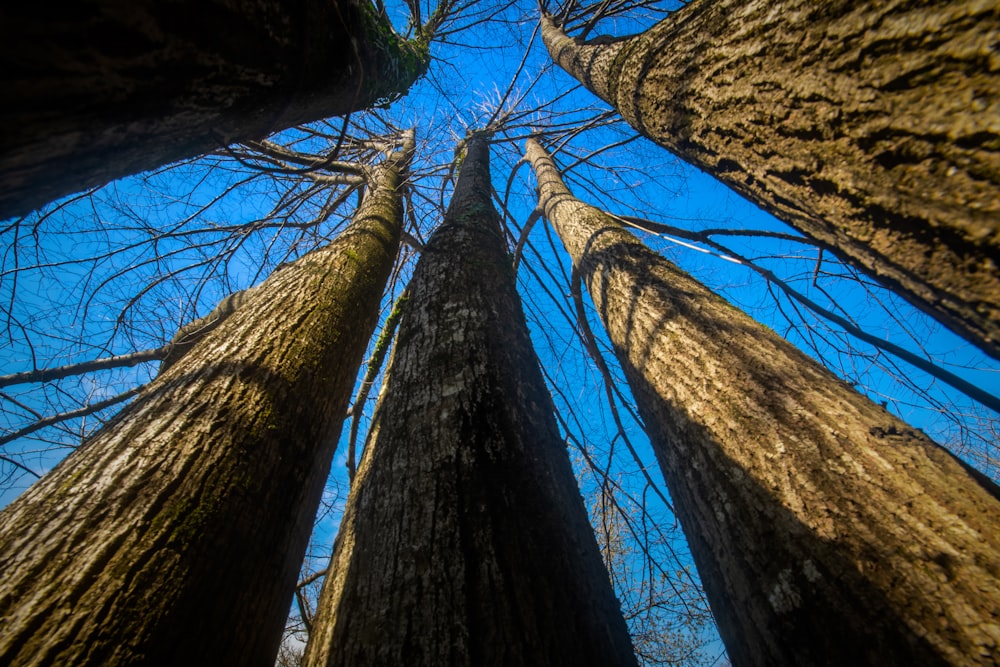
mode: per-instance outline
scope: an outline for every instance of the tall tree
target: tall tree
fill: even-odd
[[[245,296],[244,304],[154,381],[132,405],[0,514],[0,662],[6,665],[88,665],[273,664],[283,623],[361,358],[377,319],[380,297],[397,253],[402,215],[400,176],[413,142],[412,136],[374,177],[374,187],[346,231],[335,241],[280,270]]]
[[[596,39],[600,44],[582,44],[564,34],[549,16],[542,16],[543,38],[555,62],[618,110],[631,126],[860,267],[993,357],[1000,357],[1000,171],[1000,82],[996,49],[1000,12],[995,3],[973,0],[869,3],[795,0],[695,0],[646,32],[626,39]]]
[[[531,139],[526,152],[536,171],[541,205],[562,240],[607,329],[648,430],[730,656],[736,664],[773,665],[851,664],[914,665],[989,663],[1000,651],[997,621],[1000,614],[1000,502],[997,489],[924,436],[853,390],[771,331],[763,327],[644,246],[606,214],[571,197],[550,157]]]
[[[428,67],[430,29],[411,42],[395,34],[387,19],[368,2],[359,0],[312,0],[292,4],[275,0],[256,2],[216,0],[179,2],[87,0],[56,11],[41,3],[6,3],[0,11],[0,85],[6,98],[0,121],[0,219],[21,214],[57,198],[128,175],[313,120],[349,113],[403,93]]]
[[[441,227],[425,246],[411,282],[386,385],[340,529],[305,656],[310,666],[378,664],[437,665],[634,665],[627,630],[598,551],[529,338],[497,214],[490,201],[489,143],[483,134],[470,137],[454,195]]]

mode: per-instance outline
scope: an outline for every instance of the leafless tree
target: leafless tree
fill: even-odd
[[[612,575],[643,663],[712,663],[723,649],[706,622],[704,597],[630,391],[585,289],[581,287],[557,238],[536,210],[535,180],[523,161],[523,141],[541,137],[556,155],[568,184],[578,196],[616,215],[646,242],[752,316],[764,322],[892,412],[920,422],[928,434],[997,479],[996,414],[981,397],[968,398],[947,384],[956,379],[991,394],[996,365],[954,338],[945,338],[936,323],[792,228],[764,219],[626,126],[615,112],[556,68],[541,43],[535,3],[455,3],[436,29],[427,75],[387,107],[304,125],[113,183],[4,222],[0,290],[4,345],[0,347],[0,476],[5,504],[115,415],[156,373],[177,334],[233,294],[256,287],[268,275],[341,234],[367,187],[367,166],[378,163],[402,127],[417,127],[417,144],[405,195],[404,245],[381,303],[379,334],[371,342],[354,400],[302,574],[302,605],[293,602],[288,647],[302,646],[337,526],[348,491],[348,440],[363,444],[383,376],[377,341],[391,343],[394,311],[425,243],[442,219],[453,188],[454,145],[472,126],[490,129],[495,193],[527,317],[553,401],[600,539],[624,555]],[[642,32],[666,16],[663,3],[604,1],[547,7],[569,32],[585,41]],[[414,39],[438,8],[437,2],[384,7],[402,37]],[[692,642],[688,653],[670,653],[684,636]],[[691,200],[686,192],[714,193]]]

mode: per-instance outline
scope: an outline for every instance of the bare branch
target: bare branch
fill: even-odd
[[[161,360],[165,358],[172,347],[168,345],[161,347],[74,364],[70,364],[53,368],[28,371],[0,376],[0,388],[21,383],[40,383],[99,370],[134,366],[140,363]]]

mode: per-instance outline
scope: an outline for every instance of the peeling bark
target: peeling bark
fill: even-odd
[[[473,137],[444,223],[425,247],[413,277],[383,393],[339,533],[306,654],[306,664],[316,667],[338,665],[546,665],[634,665],[629,637],[584,508],[527,331],[497,215],[490,201],[488,145],[483,137]]]
[[[993,0],[850,2],[839,0],[696,0],[642,35],[601,46],[578,45],[543,16],[543,37],[554,60],[617,110],[630,125],[862,269],[994,357],[1000,358],[1000,10]]]
[[[308,254],[248,292],[245,303],[158,378],[122,413],[0,514],[0,665],[272,665],[357,370],[377,319],[379,301],[398,249],[402,214],[398,157],[383,172],[347,230],[328,246]]]
[[[788,343],[649,250],[604,213],[573,198],[560,179],[555,165],[535,141],[528,141],[528,155],[539,178],[540,201],[591,294],[638,403],[731,659],[737,665],[991,665],[1000,653],[1000,506],[997,488],[983,478],[979,481],[949,453],[852,389]]]
[[[60,197],[125,176],[310,121],[362,109],[388,97],[404,93],[429,64],[426,46],[400,39],[368,3],[357,0],[307,0],[300,2],[221,0],[182,0],[170,2],[151,0],[80,0],[57,10],[47,3],[5,3],[0,10],[0,86],[6,102],[0,109],[0,219],[20,215]]]

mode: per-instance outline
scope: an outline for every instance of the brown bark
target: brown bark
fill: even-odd
[[[384,390],[336,542],[306,655],[311,667],[338,665],[634,665],[629,637],[587,518],[527,331],[497,215],[490,201],[488,145],[484,137],[473,137],[445,221],[424,249],[412,280]]]
[[[1000,507],[995,486],[979,482],[950,454],[851,388],[768,329],[760,325],[640,243],[606,214],[573,198],[560,179],[555,165],[537,143],[529,140],[528,155],[538,173],[541,205],[564,243],[605,324],[645,422],[731,659],[738,665],[884,665],[991,664],[1000,653]]]
[[[543,37],[555,61],[619,111],[628,124],[858,266],[991,355],[1000,358],[1000,48],[1000,8],[991,0],[851,2],[840,0],[695,0],[644,34],[603,46],[578,45],[543,17]]]
[[[235,292],[222,299],[210,313],[181,327],[166,346],[166,352],[162,359],[159,370],[160,374],[165,373],[169,368],[198,344],[205,337],[232,315],[242,304],[246,302],[253,288]]]
[[[377,318],[379,300],[398,249],[402,210],[398,156],[344,233],[330,245],[306,255],[249,292],[244,304],[150,385],[132,405],[6,509],[0,515],[0,663],[7,665],[271,665],[359,365]]]
[[[222,0],[81,0],[57,9],[46,3],[4,3],[0,12],[0,86],[5,100],[0,115],[0,219],[24,213],[64,195],[243,140],[256,139],[291,126],[368,107],[379,100],[404,92],[427,67],[427,49],[396,37],[368,3],[357,0],[305,0],[301,2]]]

